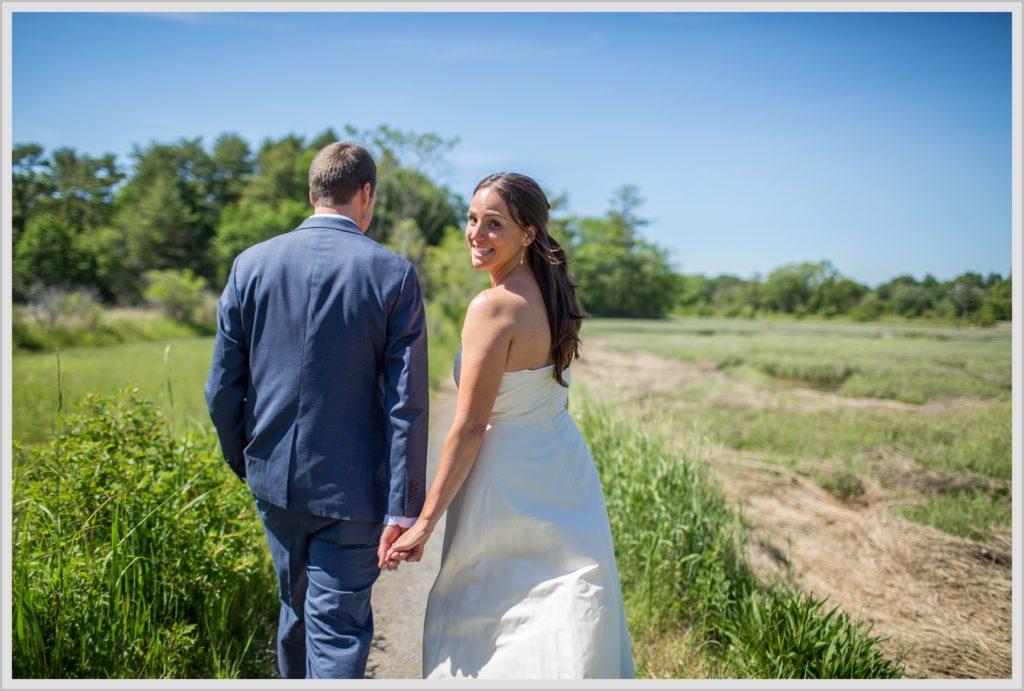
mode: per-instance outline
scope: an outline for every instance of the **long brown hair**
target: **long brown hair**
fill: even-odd
[[[543,297],[551,336],[551,356],[554,363],[554,378],[563,386],[568,386],[562,374],[579,355],[580,341],[579,335],[582,319],[588,316],[579,304],[576,294],[578,284],[574,283],[568,269],[567,259],[561,246],[547,231],[550,205],[540,186],[532,178],[514,173],[497,173],[484,178],[474,190],[474,194],[484,188],[494,188],[508,207],[514,221],[524,229],[535,228],[534,240],[526,247],[527,257]]]

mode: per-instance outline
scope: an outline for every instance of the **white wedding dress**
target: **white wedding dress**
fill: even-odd
[[[609,523],[597,470],[584,440],[567,409],[568,390],[555,381],[550,367],[504,373],[482,446],[468,477],[447,512],[440,570],[428,597],[422,652],[425,678],[633,678],[634,668]]]

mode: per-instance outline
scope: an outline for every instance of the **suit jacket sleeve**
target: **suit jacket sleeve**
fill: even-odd
[[[205,389],[205,395],[210,415],[217,432],[225,459],[238,478],[245,478],[244,449],[246,445],[244,418],[246,398],[249,382],[249,363],[247,346],[242,325],[241,310],[236,288],[236,264],[233,264],[227,283],[218,304],[217,329],[211,366]]]
[[[420,513],[425,499],[425,484],[428,420],[427,340],[425,316],[420,288],[415,270],[411,264],[407,267],[398,297],[389,314],[387,341],[384,362],[384,391],[385,409],[388,416],[388,456],[390,484],[386,514],[393,516],[415,517]]]

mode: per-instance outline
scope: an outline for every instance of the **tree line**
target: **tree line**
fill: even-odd
[[[16,303],[29,304],[54,291],[87,291],[107,305],[131,305],[156,300],[174,317],[188,320],[196,292],[220,290],[234,257],[246,247],[297,226],[310,212],[307,196],[307,169],[317,150],[340,138],[353,139],[370,150],[378,164],[378,196],[374,219],[367,234],[416,263],[426,294],[448,318],[460,320],[468,289],[479,288],[479,281],[469,279],[462,232],[467,198],[438,182],[447,168],[447,157],[459,140],[381,126],[366,131],[347,125],[341,138],[332,128],[309,139],[294,134],[264,140],[256,149],[235,133],[223,133],[208,146],[199,138],[134,147],[127,166],[111,154],[93,157],[65,147],[48,152],[35,143],[15,145],[12,160],[13,295]],[[669,251],[643,239],[640,190],[628,184],[615,192],[603,216],[565,214],[566,197],[552,195],[551,231],[567,250],[584,307],[594,316],[659,317],[674,313],[752,317],[761,314],[840,316],[869,321],[891,315],[988,324],[1011,319],[1011,278],[966,272],[949,281],[900,276],[873,288],[841,275],[828,261],[796,263],[776,269],[763,279],[681,274],[674,269]]]
[[[985,276],[975,272],[965,272],[950,280],[940,281],[929,274],[919,281],[911,275],[899,275],[873,288],[843,276],[828,261],[796,263],[778,268],[764,278],[745,279],[725,274],[712,278],[696,275],[678,276],[677,311],[688,314],[754,317],[758,314],[775,313],[803,316],[844,317],[860,321],[870,321],[888,318],[926,319],[991,326],[1000,321],[1010,321],[1012,314],[1012,279],[993,272]]]

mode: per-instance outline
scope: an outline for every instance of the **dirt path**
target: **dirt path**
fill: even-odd
[[[440,554],[444,531],[444,519],[442,519],[427,545],[422,561],[414,564],[404,564],[395,571],[384,570],[373,589],[372,602],[375,630],[375,635],[368,662],[366,677],[378,679],[422,679],[422,634],[427,595],[440,566]],[[445,379],[431,401],[427,478],[428,488],[432,484],[444,439],[454,415],[456,390],[451,380]]]
[[[756,456],[714,446],[704,453],[728,497],[740,508],[751,533],[747,546],[749,562],[765,579],[779,573],[789,573],[802,588],[875,625],[873,633],[892,636],[882,647],[891,652],[904,651],[908,677],[1005,678],[1012,676],[1011,550],[1009,529],[986,543],[957,537],[899,518],[888,509],[898,500],[892,491],[918,482],[954,482],[958,478],[933,478],[936,473],[919,467],[896,449],[878,462],[878,478],[862,477],[868,491],[855,502],[840,501],[806,478]],[[650,392],[669,394],[683,383],[708,382],[715,393],[763,407],[774,403],[765,394],[709,366],[679,362],[641,353],[619,353],[590,342],[572,375],[607,400],[642,411]],[[808,408],[833,408],[837,414],[852,407],[894,407],[891,402],[872,399],[850,399],[832,394],[813,392],[802,395]],[[702,403],[684,405],[714,405],[713,395]]]

